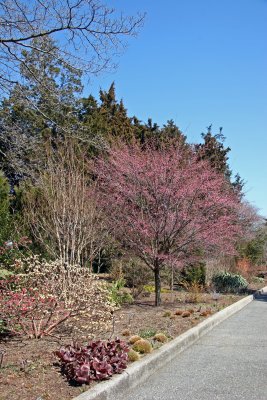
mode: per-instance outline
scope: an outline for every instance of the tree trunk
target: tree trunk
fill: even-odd
[[[160,306],[161,302],[161,284],[160,271],[158,263],[156,263],[156,264],[154,267],[155,286],[155,306]]]

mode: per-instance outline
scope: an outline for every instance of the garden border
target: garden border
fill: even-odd
[[[121,393],[135,387],[138,384],[144,381],[156,371],[169,362],[179,354],[197,341],[197,340],[216,326],[240,310],[253,301],[255,294],[253,295],[249,295],[204,320],[196,326],[190,329],[155,351],[151,354],[146,356],[139,361],[135,362],[131,365],[121,374],[113,376],[110,380],[101,383],[72,399],[74,400],[115,400]],[[267,286],[256,292],[257,293],[261,293],[267,291]]]

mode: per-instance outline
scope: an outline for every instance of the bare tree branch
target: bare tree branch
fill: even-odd
[[[57,42],[60,54],[70,66],[86,73],[97,73],[108,67],[112,67],[112,58],[123,50],[125,44],[123,39],[127,36],[134,36],[143,23],[144,15],[128,16],[120,15],[113,9],[108,8],[97,0],[48,0],[44,2],[40,0],[6,0],[0,2],[0,63],[5,63],[1,65],[0,82],[9,82],[10,86],[19,81],[19,67],[23,48],[33,48],[38,51],[40,50],[33,40],[49,36]]]

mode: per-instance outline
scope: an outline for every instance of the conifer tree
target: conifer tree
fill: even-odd
[[[218,134],[212,135],[212,124],[207,129],[207,133],[202,133],[201,135],[205,143],[195,145],[199,159],[208,160],[212,168],[214,168],[218,172],[224,174],[226,178],[230,179],[231,175],[231,171],[228,164],[228,153],[232,150],[228,147],[225,148],[224,145],[225,138],[222,132],[222,127]]]
[[[0,151],[1,155],[0,166],[14,185],[23,177],[31,175],[34,166],[40,162],[44,153],[44,146],[53,146],[58,138],[62,139],[65,135],[72,136],[77,130],[77,119],[75,110],[76,104],[76,96],[82,89],[80,73],[70,68],[59,56],[58,51],[51,38],[45,37],[34,41],[34,47],[38,44],[38,48],[42,51],[41,55],[33,49],[29,51],[23,51],[20,71],[23,83],[15,86],[8,99],[3,100],[0,112]]]

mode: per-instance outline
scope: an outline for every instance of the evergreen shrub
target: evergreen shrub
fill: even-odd
[[[235,274],[228,272],[220,272],[212,278],[212,282],[216,290],[216,291],[224,293],[237,293],[247,288],[248,284],[247,280],[241,275],[239,274]]]

